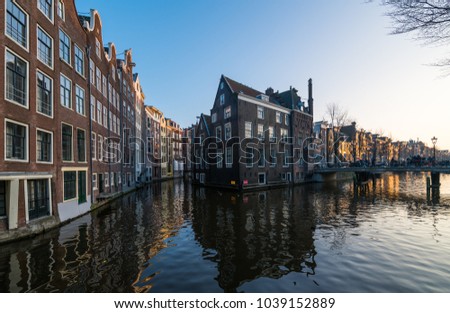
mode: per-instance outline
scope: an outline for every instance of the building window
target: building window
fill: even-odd
[[[75,68],[76,72],[82,76],[84,76],[84,54],[82,50],[76,45],[75,46]]]
[[[50,207],[49,186],[49,181],[46,179],[42,179],[40,180],[28,180],[27,184],[28,194],[28,212],[29,220],[33,220],[39,218],[50,215]]]
[[[96,133],[92,132],[91,137],[91,148],[92,160],[95,160],[96,158],[96,145],[97,147],[96,140]]]
[[[290,155],[288,148],[286,147],[284,151],[283,167],[287,167],[289,163]]]
[[[75,171],[65,171],[64,174],[63,179],[64,177],[63,185],[64,201],[66,201],[71,200],[76,198],[76,188],[77,172]]]
[[[225,103],[225,94],[221,94],[220,97],[220,105],[224,105]]]
[[[289,126],[289,115],[287,114],[285,114],[285,125],[288,126]]]
[[[53,134],[50,132],[45,131],[41,130],[37,130],[36,146],[37,156],[37,160],[38,162],[42,162],[51,163],[52,161],[52,140]]]
[[[259,151],[259,155],[258,166],[261,167],[265,167],[265,152],[264,148],[260,148]]]
[[[6,129],[5,134],[6,138],[6,142],[5,146],[6,152],[5,160],[28,160],[28,153],[27,149],[28,145],[28,126],[23,124],[19,124],[10,121],[6,121],[5,125]]]
[[[78,157],[78,161],[81,162],[85,162],[86,160],[86,146],[85,131],[80,129],[77,129],[77,143]]]
[[[107,92],[107,80],[105,76],[103,74],[102,76],[102,94],[106,97],[108,93]]]
[[[257,110],[257,115],[258,119],[264,119],[264,108],[262,107],[258,107]]]
[[[231,117],[231,106],[229,106],[225,108],[224,111],[224,119],[227,119]]]
[[[264,140],[264,128],[263,124],[258,124],[257,129],[257,135],[258,139],[263,140]]]
[[[39,0],[38,3],[38,7],[41,12],[51,21],[53,21],[53,0]]]
[[[282,123],[282,116],[281,112],[276,112],[276,122],[278,123]]]
[[[53,67],[53,41],[51,37],[49,36],[38,26],[37,31],[37,55],[38,59],[51,68]]]
[[[101,59],[101,46],[100,42],[96,37],[96,53],[97,57]]]
[[[231,125],[230,123],[226,123],[224,128],[225,130],[225,138],[223,139],[227,140],[230,139],[232,135],[231,136],[232,132],[231,129]]]
[[[253,152],[253,148],[249,147],[247,147],[246,150],[246,167],[253,167],[253,156],[254,158]]]
[[[214,123],[217,121],[217,113],[213,113],[211,117],[211,122]]]
[[[252,122],[245,122],[245,138],[251,138],[253,135],[252,126]]]
[[[109,187],[109,174],[107,171],[104,175],[104,183],[105,187]]]
[[[227,168],[231,168],[232,166],[233,161],[232,152],[232,147],[226,147],[226,157],[225,155],[226,161],[226,166]]]
[[[82,115],[85,115],[85,91],[80,86],[76,85],[76,112]]]
[[[277,160],[276,161],[276,156],[277,152],[275,147],[271,147],[273,146],[271,144],[270,151],[270,166],[272,167],[276,166]]]
[[[64,20],[65,18],[65,12],[64,5],[63,1],[59,0],[58,2],[57,13],[60,18]]]
[[[13,54],[7,50],[5,58],[6,66],[6,82],[5,87],[6,99],[14,102],[23,106],[28,107],[28,83],[27,79],[28,75],[28,64],[23,60],[17,56]]]
[[[223,154],[222,149],[218,149],[217,151],[216,158],[216,164],[217,168],[222,168],[223,166]]]
[[[62,124],[62,160],[65,161],[72,161],[73,159],[73,155],[72,151],[73,151],[72,147],[73,143],[72,138],[72,126],[64,124]]]
[[[60,58],[69,64],[71,60],[70,57],[71,44],[70,39],[62,30],[59,30],[60,44],[59,50],[60,52]]]
[[[286,141],[288,137],[288,130],[286,129],[282,129],[284,128],[280,129],[281,140],[282,140]]]
[[[91,84],[93,84],[94,86],[95,80],[94,82],[95,71],[95,67],[94,63],[92,59],[89,59],[89,77]]]
[[[101,86],[102,88],[101,81],[101,77],[102,75],[100,70],[97,66],[96,69],[96,85],[97,89],[101,92]]]
[[[108,116],[107,107],[105,106],[103,106],[103,126],[106,127],[108,126]]]
[[[258,176],[258,183],[261,184],[266,184],[266,174],[264,173],[259,173]]]
[[[91,116],[91,120],[95,121],[95,120],[96,100],[94,96],[92,94],[90,100],[91,113],[90,111]]]
[[[92,176],[92,186],[94,190],[97,190],[98,189],[97,180],[97,173],[93,173]]]
[[[102,105],[100,101],[97,101],[97,121],[99,125],[102,125]]]
[[[103,155],[103,138],[99,133],[98,136],[98,160],[101,161],[102,161]]]
[[[222,139],[222,128],[221,126],[217,126],[216,129],[216,138],[220,140]]]
[[[0,181],[0,217],[4,217],[6,216],[7,204],[7,190],[6,181]]]
[[[71,109],[71,94],[72,84],[70,80],[68,78],[61,74],[60,79],[60,99],[61,105],[67,108]]]
[[[269,126],[269,139],[272,143],[273,142],[276,140],[274,131],[274,127],[273,126]]]
[[[52,80],[47,76],[41,72],[37,71],[37,111],[52,118],[53,113],[52,94]]]
[[[6,35],[27,50],[28,46],[28,33],[27,35],[28,29],[28,18],[24,11],[17,5],[12,0],[8,0],[7,3],[6,29]]]

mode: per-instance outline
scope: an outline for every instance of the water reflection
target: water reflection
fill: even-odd
[[[385,175],[375,181],[365,192],[355,191],[351,183],[338,183],[309,185],[242,194],[195,187],[181,181],[157,184],[126,196],[103,209],[81,218],[61,228],[32,239],[0,246],[0,292],[186,292],[293,291],[297,292],[348,291],[450,291],[450,274],[447,264],[450,248],[450,177],[442,177],[440,204],[426,202],[425,176],[418,174],[401,175]]]

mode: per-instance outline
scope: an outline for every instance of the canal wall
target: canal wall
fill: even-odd
[[[319,183],[332,182],[341,181],[352,180],[354,175],[354,173],[350,172],[336,172],[332,173],[314,173],[311,179],[311,182],[315,183]]]

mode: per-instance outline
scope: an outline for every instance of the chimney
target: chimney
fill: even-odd
[[[313,115],[313,91],[312,80],[311,77],[308,81],[308,104],[309,114]]]
[[[270,87],[266,89],[265,93],[268,97],[269,96],[273,95],[274,91],[274,89]]]

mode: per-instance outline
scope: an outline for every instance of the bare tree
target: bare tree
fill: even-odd
[[[333,139],[333,145],[327,147],[329,154],[330,155],[334,154],[335,158],[339,156],[339,149],[340,131],[343,126],[348,123],[348,110],[344,109],[338,104],[334,103],[329,103],[327,107],[324,119],[328,121],[332,131]]]
[[[450,1],[442,0],[400,0],[396,1],[382,0],[382,4],[388,7],[387,15],[393,20],[394,29],[391,34],[398,34],[413,33],[416,39],[420,40],[427,44],[450,44]],[[450,66],[450,58],[447,58],[434,64],[440,66]],[[369,0],[371,3],[373,0]]]

